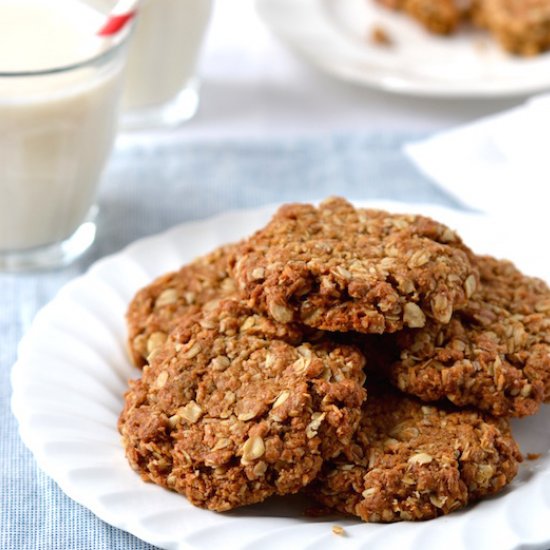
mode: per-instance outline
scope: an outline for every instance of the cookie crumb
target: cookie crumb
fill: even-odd
[[[345,531],[344,528],[338,525],[334,525],[332,528],[332,532],[336,535],[340,536],[344,536],[345,535]]]
[[[369,39],[371,43],[381,46],[390,46],[393,44],[393,40],[387,30],[383,27],[379,25],[374,25],[370,30]]]
[[[540,459],[542,455],[541,453],[527,453],[526,458],[528,459],[526,460],[534,461]]]
[[[485,37],[478,37],[473,41],[473,45],[476,52],[480,54],[486,54],[490,48],[490,44],[489,40]]]

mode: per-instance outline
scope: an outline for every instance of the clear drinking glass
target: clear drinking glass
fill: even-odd
[[[15,271],[66,265],[79,256],[92,244],[96,231],[94,219],[97,208],[93,205],[101,174],[113,145],[125,57],[125,46],[130,31],[126,30],[105,45],[100,54],[71,65],[42,70],[21,72],[0,72],[0,271]]]
[[[193,117],[198,107],[199,99],[198,80],[196,72],[199,55],[212,10],[212,0],[143,0],[140,5],[129,47],[128,60],[123,97],[123,109],[122,128],[128,130],[151,127],[173,126]]]

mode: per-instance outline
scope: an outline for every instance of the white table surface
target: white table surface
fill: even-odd
[[[224,138],[269,137],[353,131],[370,132],[430,132],[452,127],[521,104],[526,98],[498,99],[450,99],[416,98],[371,89],[338,81],[294,57],[268,30],[256,13],[253,0],[217,0],[201,60],[202,88],[200,111],[194,119],[166,135],[184,138]]]

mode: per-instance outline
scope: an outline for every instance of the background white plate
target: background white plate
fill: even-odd
[[[203,221],[184,224],[160,235],[136,242],[124,251],[98,262],[83,276],[69,283],[38,315],[19,347],[19,357],[12,373],[13,395],[12,408],[19,422],[21,436],[42,469],[58,483],[63,491],[107,522],[165,549],[225,550],[336,549],[419,549],[473,550],[533,548],[547,549],[550,545],[550,408],[545,406],[537,416],[515,423],[514,431],[524,452],[542,452],[542,459],[524,464],[518,477],[505,493],[449,516],[427,522],[386,525],[368,525],[352,519],[333,518],[315,519],[303,517],[300,498],[278,499],[221,515],[192,507],[184,498],[154,485],[143,483],[127,464],[119,440],[116,424],[128,378],[137,377],[140,373],[130,365],[125,353],[125,308],[136,290],[157,276],[221,244],[249,234],[267,221],[274,207],[234,212]],[[550,279],[544,258],[532,258],[509,223],[435,207],[379,202],[368,205],[396,211],[416,211],[430,215],[458,229],[465,239],[477,251],[510,256],[530,272]],[[336,523],[347,530],[344,538],[333,534],[331,528]]]
[[[550,87],[550,53],[531,58],[514,57],[504,52],[484,30],[465,29],[450,37],[439,37],[428,33],[416,23],[405,16],[377,6],[374,0],[256,0],[257,10],[264,21],[277,36],[303,58],[329,74],[345,80],[390,91],[418,95],[459,97],[508,96],[528,94]],[[394,44],[390,47],[376,46],[368,40],[373,25],[380,25],[387,31]]]

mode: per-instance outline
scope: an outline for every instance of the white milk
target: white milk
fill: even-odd
[[[145,108],[163,104],[175,98],[195,75],[196,65],[200,49],[211,12],[212,0],[144,0],[140,6],[133,34],[130,43],[123,100],[123,107],[127,110]]]
[[[0,252],[19,251],[63,241],[71,235],[84,220],[93,202],[101,172],[112,146],[115,126],[114,122],[122,64],[119,58],[85,65],[81,68],[38,76],[7,76],[1,73],[47,70],[90,59],[106,48],[106,41],[94,36],[106,17],[78,0],[0,0]]]

